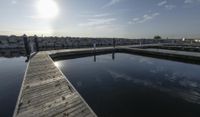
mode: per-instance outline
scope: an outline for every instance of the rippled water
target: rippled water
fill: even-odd
[[[8,58],[0,57],[0,117],[12,117],[12,115],[14,111],[15,106],[18,96],[21,85],[26,67],[26,63],[25,62],[26,58],[24,57],[16,57]]]
[[[123,117],[134,116],[139,117],[144,116],[148,116],[185,117],[200,117],[200,65],[189,64],[167,60],[145,57],[141,56],[122,53],[117,53],[114,55],[110,54],[80,58],[59,61],[55,62],[56,64],[63,72],[91,107],[95,111],[98,116],[109,117]]]

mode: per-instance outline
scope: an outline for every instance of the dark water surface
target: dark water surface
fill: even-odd
[[[134,55],[122,53],[116,53],[114,57],[112,54],[100,55],[95,57],[93,56],[81,58],[72,59],[54,62],[63,72],[99,117],[141,117],[145,116],[150,117],[150,116],[157,117],[200,117],[200,65],[196,65],[172,61],[165,60]],[[96,58],[96,62],[94,61]]]
[[[24,57],[16,57],[8,58],[0,57],[0,117],[12,117],[12,116],[15,106],[18,96],[21,85],[26,67],[26,63],[25,62],[26,58]]]

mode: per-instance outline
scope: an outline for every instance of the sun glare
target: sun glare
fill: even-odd
[[[37,4],[37,8],[39,17],[42,18],[47,19],[51,19],[55,18],[58,14],[59,13],[59,9],[57,3],[56,4],[55,0],[39,0]]]
[[[60,67],[61,67],[61,64],[58,62],[54,62],[55,66]]]

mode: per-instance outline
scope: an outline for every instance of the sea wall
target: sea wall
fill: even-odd
[[[0,48],[24,48],[24,46],[23,37],[21,36],[0,36]]]
[[[111,38],[87,38],[69,37],[37,37],[37,39],[38,45],[40,50],[57,49],[70,48],[77,48],[88,47],[92,47],[94,43],[95,43],[97,47],[104,46],[112,46],[113,42],[113,39]],[[120,38],[114,40],[116,40],[116,45],[126,45],[139,44],[143,44],[160,43],[177,43],[181,41],[182,40],[176,39],[162,39],[158,40],[154,39],[118,39]],[[24,44],[23,37],[21,36],[0,36],[0,48],[24,48]],[[33,42],[34,37],[28,37],[29,42]]]

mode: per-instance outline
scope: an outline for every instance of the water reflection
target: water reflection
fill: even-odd
[[[137,115],[144,116],[139,112],[143,112],[146,117],[146,115],[159,116],[164,116],[158,113],[165,113],[164,115],[169,116],[184,116],[182,117],[192,116],[196,117],[200,116],[200,78],[199,80],[200,72],[200,66],[198,65],[184,63],[165,60],[133,55],[120,53],[112,53],[110,54],[95,56],[99,59],[93,62],[93,57],[87,57],[67,60],[59,61],[58,63],[63,65],[60,68],[63,72],[86,100],[89,104],[99,116],[124,116]]]
[[[0,57],[4,58],[2,57],[6,58],[21,57],[26,57],[25,62],[28,62],[30,58],[30,55],[26,55],[26,51],[23,49],[0,49]]]
[[[150,80],[133,77],[129,76],[129,75],[118,72],[112,71],[113,70],[108,70],[109,74],[111,75],[115,82],[117,82],[121,80],[125,80],[133,83],[134,84],[135,84],[147,87],[154,88],[161,91],[166,92],[172,95],[178,96],[178,97],[182,98],[187,101],[200,104],[200,85],[199,81],[192,80],[185,77],[179,74],[173,73],[169,75],[170,74],[165,74],[165,75],[162,80],[160,79],[150,79]],[[170,83],[170,85],[166,85],[166,83]],[[158,71],[157,72],[158,74]]]
[[[112,60],[115,60],[115,52],[112,52]]]
[[[115,51],[113,51],[112,54],[112,59],[114,62],[115,58]],[[94,62],[96,62],[97,61],[97,57],[96,53],[93,54],[94,58]]]
[[[0,57],[4,57],[8,58],[17,57],[26,56],[26,53],[24,49],[0,49]]]
[[[94,54],[94,62],[96,62],[96,54]]]
[[[11,117],[14,111],[15,106],[19,92],[23,78],[26,66],[25,59],[27,58],[23,57],[23,51],[22,53],[18,51],[16,52],[18,53],[13,53],[17,51],[14,50],[10,51],[11,50],[2,52],[2,49],[0,52],[1,53],[0,56],[4,56],[2,57],[0,57],[0,117]]]

